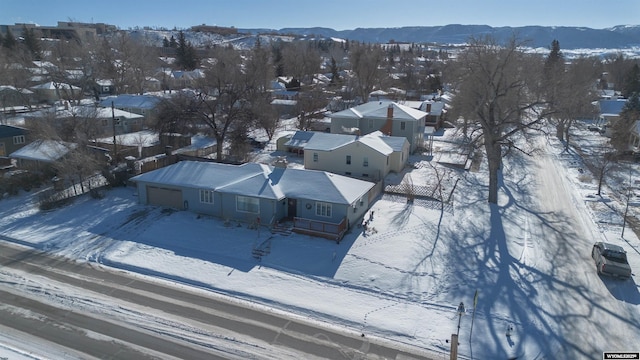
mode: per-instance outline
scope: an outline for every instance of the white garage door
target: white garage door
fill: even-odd
[[[182,209],[183,207],[182,191],[176,189],[162,188],[150,186],[147,186],[147,202],[148,204]]]

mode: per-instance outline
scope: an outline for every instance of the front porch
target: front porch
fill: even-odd
[[[293,220],[293,226],[292,231],[298,233],[321,237],[333,240],[339,243],[347,230],[347,222],[346,218],[339,223],[331,223],[296,217]]]

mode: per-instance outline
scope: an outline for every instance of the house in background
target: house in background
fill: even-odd
[[[235,165],[208,162],[182,161],[175,164],[130,178],[137,185],[139,203],[182,209],[213,216],[226,220],[234,220],[258,226],[262,225],[273,226],[283,219],[293,219],[293,231],[326,237],[339,241],[346,230],[360,220],[377,194],[373,193],[377,187],[372,183],[326,172],[282,167],[276,167],[255,163]]]
[[[51,140],[36,140],[11,153],[9,157],[17,161],[17,168],[33,171],[42,172],[53,172],[55,163],[60,160],[73,150],[77,148],[77,144]]]
[[[410,152],[413,153],[418,147],[423,145],[424,139],[425,122],[428,113],[395,102],[383,101],[369,102],[358,106],[334,113],[329,115],[331,119],[331,133],[342,134],[355,134],[364,135],[377,131],[381,131],[384,135],[405,137],[408,141],[410,145]]]
[[[101,137],[116,134],[121,134],[139,131],[145,126],[144,121],[144,116],[137,114],[117,109],[98,107],[92,105],[80,106],[68,106],[66,102],[64,107],[57,107],[43,110],[27,114],[24,116],[26,128],[37,128],[39,122],[48,121],[53,126],[58,129],[75,129],[81,126],[84,132],[92,137]]]
[[[123,94],[118,96],[108,97],[100,101],[99,106],[106,108],[111,108],[112,106],[116,109],[144,116],[144,122],[149,123],[153,122],[156,115],[157,105],[161,102],[162,98],[154,95],[139,95]]]
[[[35,94],[37,100],[41,103],[51,104],[63,100],[77,100],[83,97],[82,89],[76,86],[64,83],[49,82],[31,87],[31,89]]]
[[[387,136],[378,131],[362,136],[353,135],[298,131],[290,137],[282,146],[293,152],[304,154],[304,165],[305,169],[326,171],[338,174],[370,181],[378,182],[391,172],[401,172],[408,160],[410,147],[407,139],[403,137]]]
[[[12,86],[0,86],[0,106],[4,113],[14,113],[20,110],[26,109],[34,103],[34,93],[27,89],[18,89]]]
[[[26,129],[19,127],[7,125],[0,125],[0,157],[5,157],[23,147],[29,143],[28,135],[29,131]]]

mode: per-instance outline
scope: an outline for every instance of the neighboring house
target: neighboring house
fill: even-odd
[[[124,134],[139,131],[145,127],[144,116],[114,108],[114,109],[89,105],[85,106],[68,106],[53,108],[27,114],[24,115],[25,123],[27,128],[36,127],[39,121],[49,121],[55,127],[59,129],[71,128],[76,129],[80,126],[85,132],[93,137],[98,137],[110,135]]]
[[[327,171],[338,174],[378,182],[391,172],[401,172],[408,160],[410,146],[407,139],[403,137],[387,136],[378,131],[362,136],[298,131],[283,146],[293,152],[304,153],[304,169]]]
[[[158,105],[162,99],[161,97],[150,95],[138,95],[125,94],[106,98],[101,101],[99,105],[106,108],[111,108],[111,106],[117,109],[141,115],[145,117],[145,123],[151,123],[156,115],[156,110]]]
[[[626,103],[628,99],[602,99],[597,101],[598,111],[598,124],[605,125],[610,125],[619,119],[620,114]]]
[[[17,161],[17,167],[23,169],[44,172],[53,170],[53,165],[77,147],[76,144],[59,141],[49,140],[36,140],[10,154],[9,157]]]
[[[381,131],[384,135],[406,137],[410,145],[410,151],[413,153],[418,147],[423,145],[424,137],[425,123],[428,113],[394,102],[382,101],[377,102],[369,102],[358,106],[334,113],[329,115],[331,119],[331,133],[354,134],[358,134],[363,135],[377,131]]]
[[[16,108],[21,108],[29,107],[33,103],[34,99],[34,93],[27,89],[18,89],[12,86],[0,86],[0,107],[3,111],[8,113],[12,111],[16,112]]]
[[[273,226],[283,219],[293,219],[295,231],[332,238],[339,241],[346,230],[361,219],[375,196],[374,192],[376,188],[373,183],[320,171],[286,168],[254,163],[235,165],[207,162],[183,161],[169,166],[133,177],[131,180],[137,184],[139,203],[170,207],[213,216],[226,220],[233,220],[251,224]]]
[[[0,125],[0,157],[6,157],[10,154],[25,146],[29,142],[28,135],[28,130],[23,128],[14,126],[6,125]]]
[[[100,79],[95,81],[94,88],[94,95],[99,98],[105,96],[113,95],[115,92],[115,86],[112,80],[104,79]]]
[[[35,94],[38,101],[42,103],[52,104],[58,101],[63,100],[79,99],[83,96],[81,88],[69,84],[63,83],[49,82],[31,87]]]

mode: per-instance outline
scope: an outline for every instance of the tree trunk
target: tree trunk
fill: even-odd
[[[556,126],[556,134],[557,138],[561,141],[563,141],[566,139],[564,138],[565,132],[565,127],[563,123],[561,122],[559,122]]]
[[[501,167],[501,148],[499,144],[492,140],[487,137],[485,140],[485,147],[487,155],[488,166],[489,170],[489,191],[488,202],[493,204],[497,204],[498,198],[498,194],[499,180],[498,173]]]

